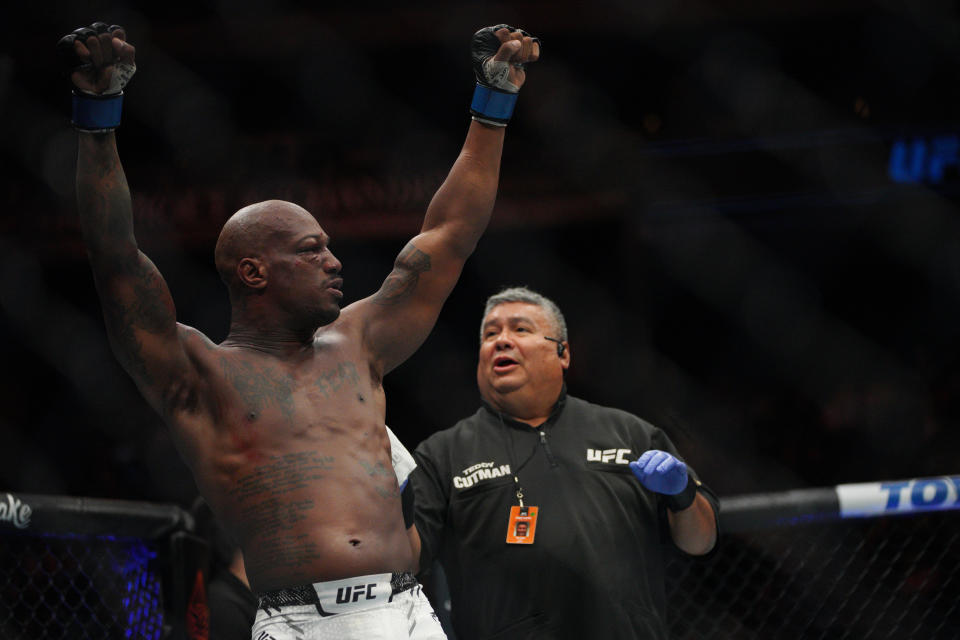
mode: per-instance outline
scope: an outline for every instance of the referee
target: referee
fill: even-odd
[[[528,288],[510,288],[488,299],[482,325],[477,377],[483,405],[475,414],[423,441],[414,453],[418,466],[411,477],[416,497],[416,524],[422,544],[420,567],[427,569],[436,558],[445,569],[452,602],[452,621],[458,640],[590,638],[619,639],[666,639],[664,568],[665,547],[672,546],[689,555],[705,555],[715,547],[718,535],[718,500],[681,458],[665,432],[624,411],[595,405],[567,394],[563,376],[571,358],[563,315],[553,302]]]

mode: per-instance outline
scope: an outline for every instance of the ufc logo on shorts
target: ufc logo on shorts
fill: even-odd
[[[613,463],[625,465],[629,464],[630,460],[628,457],[631,453],[631,449],[622,448],[618,449],[607,449],[601,450],[588,448],[586,455],[587,461],[592,462]]]
[[[377,585],[374,583],[371,584],[342,587],[337,590],[336,597],[336,603],[340,604],[344,604],[352,602],[358,602],[361,597],[365,597],[366,600],[370,600],[375,599],[374,589]]]

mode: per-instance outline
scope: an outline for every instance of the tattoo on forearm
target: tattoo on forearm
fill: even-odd
[[[117,238],[132,237],[132,217],[130,192],[118,158],[115,152],[98,149],[78,165],[77,182],[77,196],[87,244],[94,245],[108,243]]]
[[[105,317],[123,361],[133,373],[149,383],[150,379],[142,343],[138,332],[160,333],[171,328],[175,322],[175,314],[165,283],[153,265],[144,257],[130,268],[127,276],[131,289],[125,296],[112,292],[102,292],[104,298]]]
[[[152,263],[136,251],[133,229],[130,192],[112,141],[90,139],[82,136],[77,175],[77,195],[85,241],[93,254],[108,257],[95,260],[93,265],[99,285],[110,286],[110,290],[100,289],[104,313],[118,357],[131,374],[143,381],[151,383],[141,332],[160,333],[172,329],[175,322],[175,312],[164,282]]]
[[[393,270],[373,299],[374,303],[385,306],[395,305],[409,298],[415,290],[421,273],[431,270],[431,256],[421,251],[411,242],[407,244],[398,256]]]
[[[154,265],[142,256],[136,267],[132,283],[134,303],[128,308],[127,321],[151,333],[160,333],[171,328],[175,321],[175,314],[166,284]]]

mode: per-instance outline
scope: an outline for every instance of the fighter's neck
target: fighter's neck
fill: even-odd
[[[314,332],[302,331],[296,331],[280,327],[256,327],[232,322],[228,336],[220,346],[243,348],[279,356],[287,356],[312,349],[314,340]]]

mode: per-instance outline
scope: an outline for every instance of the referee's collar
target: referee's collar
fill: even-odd
[[[529,424],[517,420],[509,415],[498,410],[481,397],[481,402],[484,409],[495,418],[502,420],[506,424],[525,429],[532,428]],[[564,380],[559,396],[552,409],[550,414],[546,420],[535,428],[545,427],[555,421],[565,406],[567,398],[567,392],[566,383]]]

